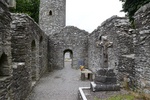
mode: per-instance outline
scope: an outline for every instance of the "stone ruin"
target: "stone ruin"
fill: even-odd
[[[36,82],[47,70],[48,63],[47,54],[48,37],[45,34],[33,20],[28,15],[22,14],[10,14],[9,10],[8,9],[8,5],[6,1],[0,1],[0,30],[0,44],[1,42],[0,49],[0,100],[19,100],[23,99],[24,100],[28,95],[32,89]]]
[[[72,55],[73,62],[72,63],[72,68],[79,69],[79,62],[82,61],[84,66],[92,71],[96,75],[98,69],[104,68],[103,49],[96,45],[103,36],[107,36],[108,40],[112,42],[113,46],[107,49],[107,70],[108,71],[115,77],[113,81],[115,84],[119,83],[121,87],[123,87],[123,83],[127,82],[130,89],[141,91],[147,94],[150,94],[150,60],[150,46],[149,38],[150,28],[149,24],[150,22],[150,3],[140,8],[135,14],[135,29],[132,29],[130,25],[129,20],[125,18],[114,16],[110,18],[105,21],[96,29],[91,33],[79,29],[73,26],[69,26],[63,27],[65,23],[64,20],[61,22],[62,27],[55,27],[51,35],[47,36],[48,31],[43,30],[28,15],[22,14],[10,14],[8,9],[8,5],[5,0],[1,0],[0,3],[0,67],[0,100],[16,100],[25,99],[29,94],[36,83],[44,73],[48,71],[52,71],[55,69],[60,69],[64,68],[64,54],[69,51]],[[54,21],[52,26],[54,27],[55,25]],[[59,32],[55,29],[59,28]],[[51,27],[47,30],[51,30]],[[103,81],[105,85],[105,82],[107,81]],[[112,70],[108,70],[109,69],[114,69]],[[43,22],[39,24],[45,23]],[[46,25],[44,24],[43,27]]]
[[[61,33],[55,33],[54,35],[50,36],[49,43],[49,49],[50,47],[49,52],[50,52],[49,59],[49,60],[54,69],[60,69],[64,68],[64,54],[68,51],[73,53],[71,53],[72,55],[72,68],[79,69],[79,61],[83,61],[84,63],[83,67],[84,65],[85,67],[89,66],[87,64],[88,52],[87,54],[88,50],[88,44],[87,40],[88,42],[87,36],[88,38],[88,32],[84,31],[72,26],[68,26],[66,27],[59,32]]]
[[[136,30],[131,33],[133,33],[134,47],[134,51],[135,55],[134,59],[135,63],[134,67],[135,69],[135,76],[136,80],[135,80],[137,88],[138,88],[138,91],[142,91],[147,94],[150,94],[150,65],[149,67],[150,63],[150,12],[149,14],[150,10],[150,3],[147,4],[142,7],[136,12],[134,17],[135,19],[135,28]]]
[[[91,39],[89,39],[89,54],[88,54],[89,59],[88,64],[90,69],[94,72],[96,72],[96,70],[103,67],[103,63],[101,59],[103,59],[103,53],[102,48],[98,48],[96,45],[96,42],[98,42],[100,37],[105,36],[107,36],[108,40],[112,42],[114,47],[108,48],[107,54],[108,52],[108,66],[110,69],[114,69],[114,71],[117,75],[117,80],[118,82],[122,82],[127,75],[130,76],[131,79],[135,79],[133,78],[134,74],[133,75],[134,71],[133,65],[134,67],[134,61],[133,59],[128,57],[130,55],[134,55],[133,52],[134,54],[133,42],[132,36],[130,31],[129,31],[131,28],[129,21],[127,18],[123,18],[115,16],[112,16],[112,17],[103,22],[101,26],[100,26],[89,35]],[[95,42],[95,45],[91,45],[94,44]],[[96,58],[98,59],[93,59]]]

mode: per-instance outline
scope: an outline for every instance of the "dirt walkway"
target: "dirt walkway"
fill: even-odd
[[[80,70],[76,70],[71,68],[71,62],[66,62],[65,68],[64,69],[55,71],[48,74],[41,78],[37,85],[33,90],[33,91],[27,100],[77,100],[77,98],[78,88],[81,87],[86,86],[86,87],[90,85],[90,81],[81,81],[80,78]]]

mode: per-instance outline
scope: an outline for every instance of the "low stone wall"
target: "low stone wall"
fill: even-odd
[[[142,7],[136,12],[134,18],[135,16],[135,22],[136,32],[134,36],[136,38],[135,41],[135,63],[136,73],[137,85],[140,90],[139,89],[140,93],[142,91],[146,93],[150,94],[150,3]]]
[[[13,78],[11,87],[12,93],[11,95],[12,99],[13,100],[25,100],[25,99],[29,94],[30,93],[32,84],[31,83],[29,69],[28,69],[26,65],[25,67],[25,63],[21,63],[21,62],[19,63],[14,63],[13,66]]]
[[[54,69],[60,69],[64,68],[64,55],[66,52],[70,52],[71,53],[72,61],[73,59],[72,63],[72,67],[75,68],[79,68],[80,64],[80,62],[86,67],[88,67],[87,63],[87,59],[88,53],[87,55],[88,47],[88,32],[84,31],[72,26],[68,26],[63,29],[62,29],[60,33],[57,33],[51,36],[50,35],[49,44],[49,60],[50,60],[49,62],[51,66],[53,66]]]

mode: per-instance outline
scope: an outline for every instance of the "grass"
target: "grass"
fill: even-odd
[[[150,100],[150,95],[148,94],[143,94],[145,93],[141,94],[143,93],[130,92],[127,94],[121,94],[115,95],[104,99],[96,98],[95,96],[94,100]]]
[[[133,95],[129,94],[124,94],[122,95],[118,95],[110,97],[106,99],[100,99],[96,98],[93,100],[135,100],[135,97]]]
[[[134,100],[136,98],[132,95],[128,94],[123,94],[125,95],[119,95],[113,96],[105,100]]]

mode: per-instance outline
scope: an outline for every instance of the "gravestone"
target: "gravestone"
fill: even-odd
[[[115,74],[112,68],[111,70],[108,65],[108,48],[111,48],[113,45],[113,43],[108,40],[107,37],[108,36],[101,36],[101,40],[98,44],[97,42],[97,46],[102,48],[102,68],[101,68],[96,72],[94,82],[91,82],[90,86],[92,91],[113,91],[120,90],[119,84],[117,84],[117,79]]]

